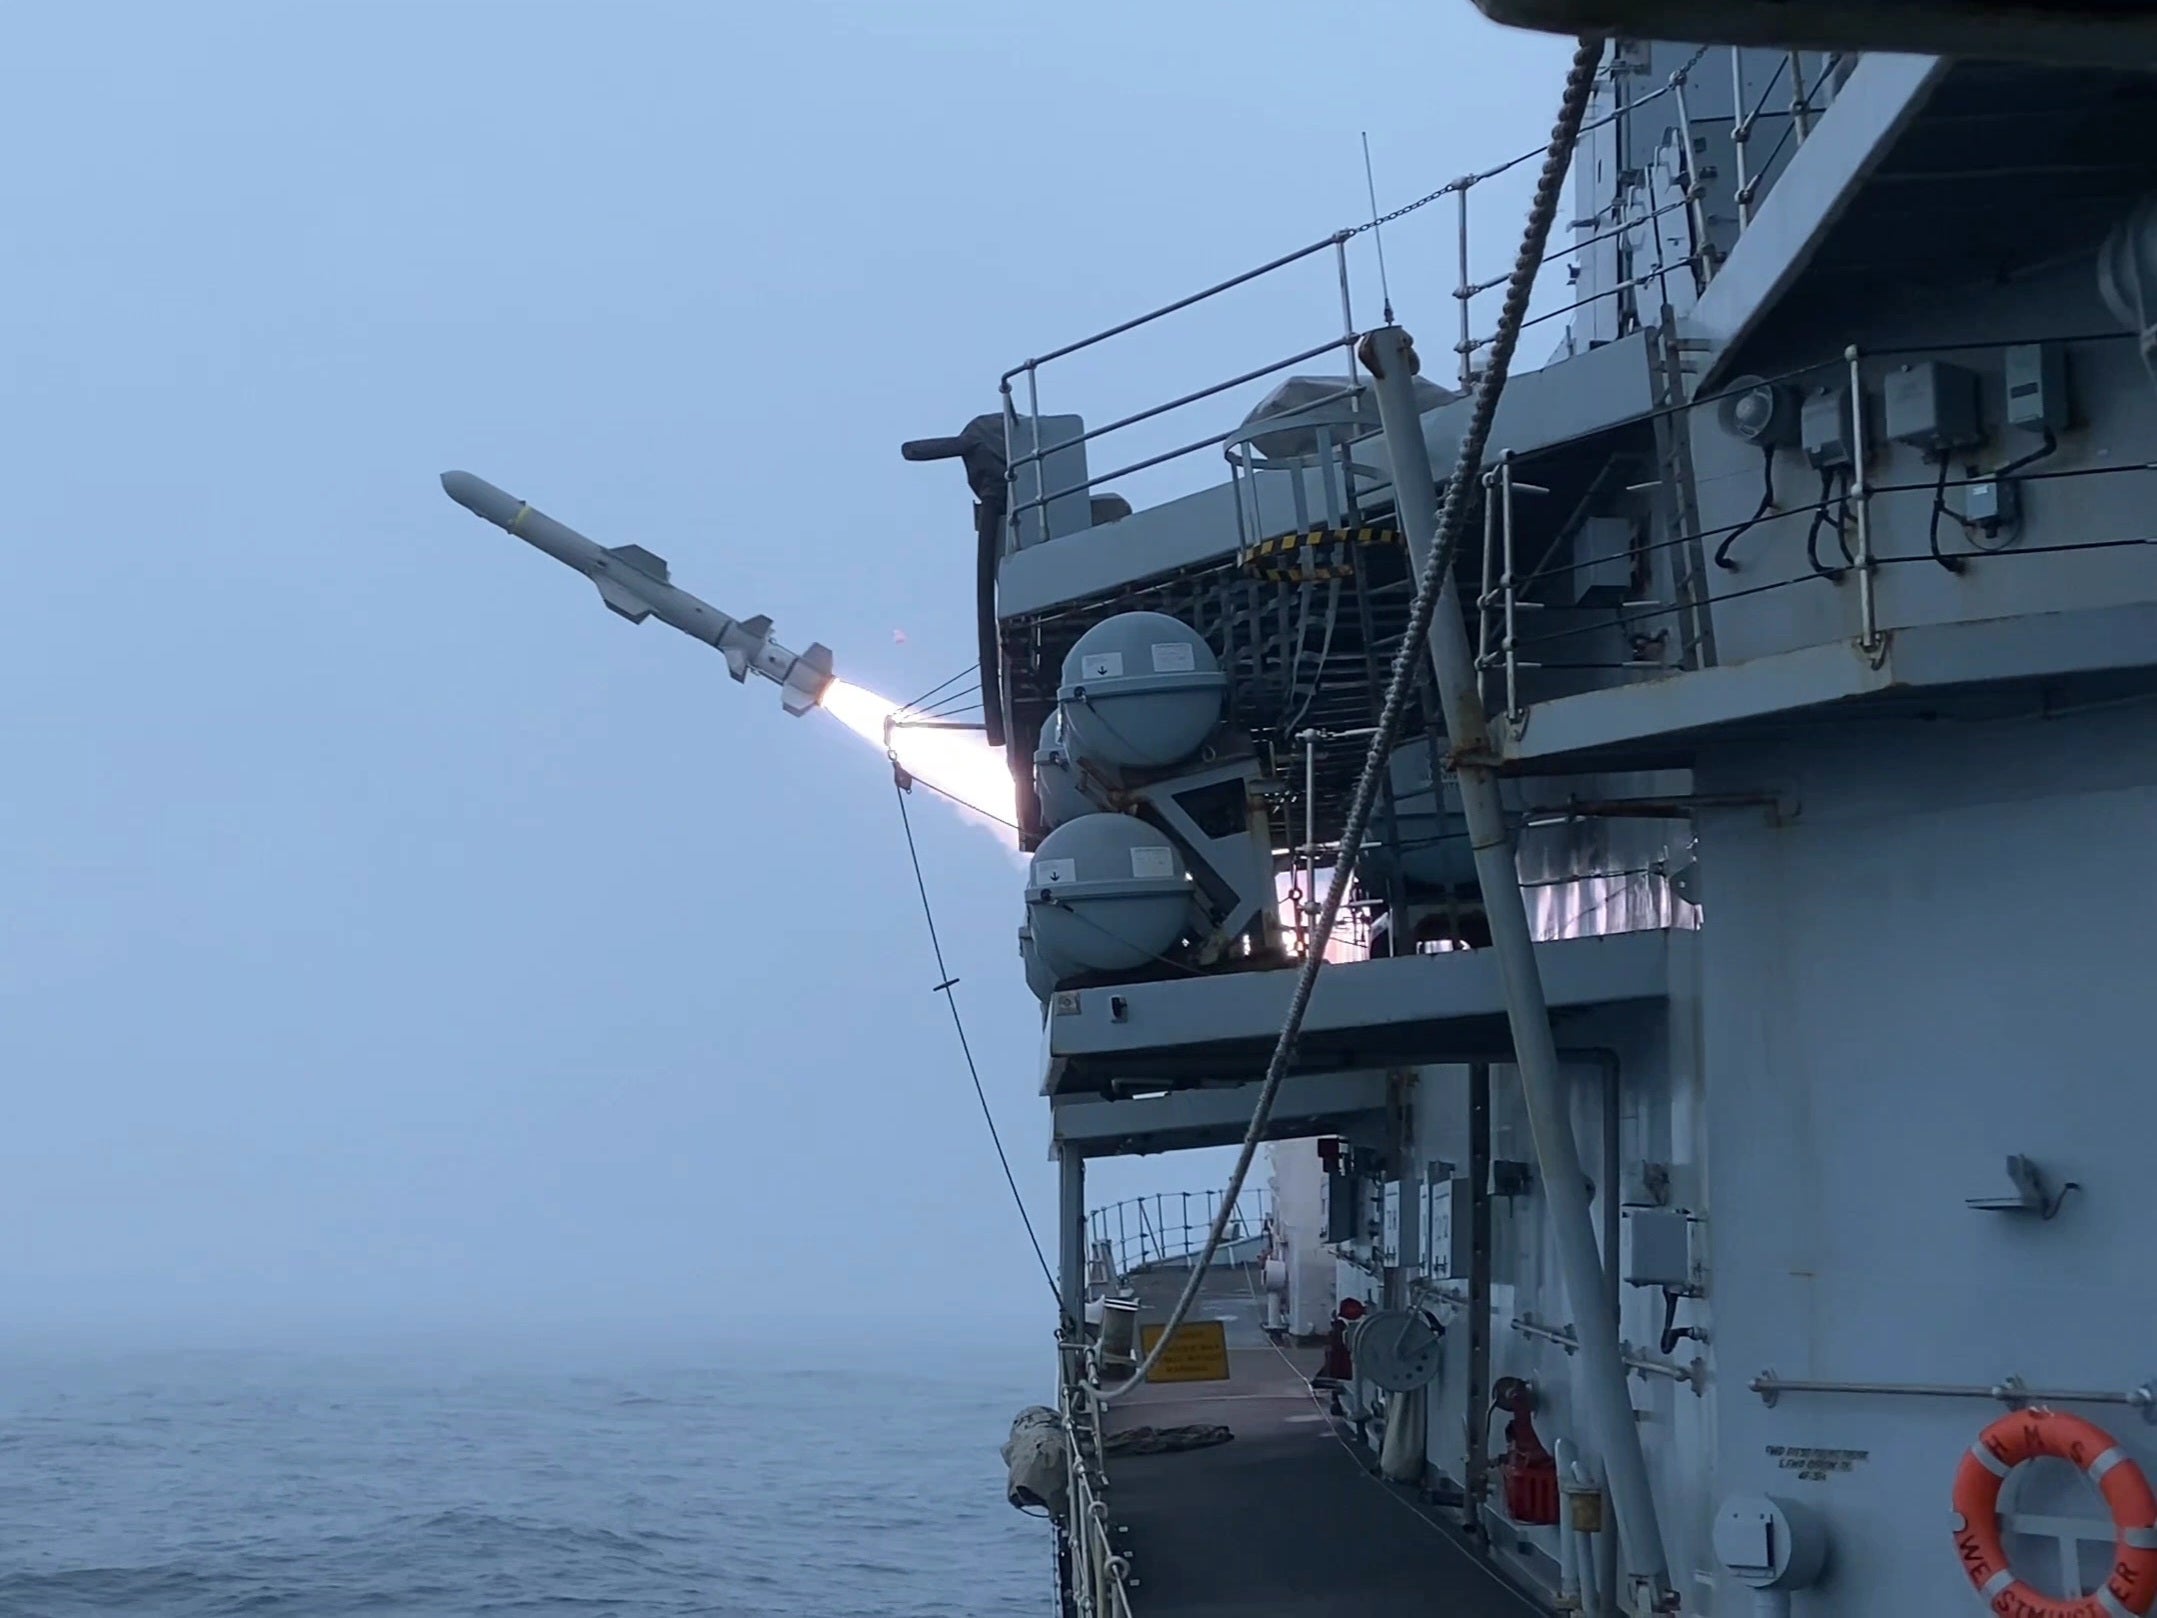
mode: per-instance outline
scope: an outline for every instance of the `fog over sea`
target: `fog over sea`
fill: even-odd
[[[0,1352],[0,1613],[10,1618],[339,1618],[468,1618],[491,1614],[742,1618],[996,1615],[1048,1611],[1052,1578],[1047,1526],[1006,1505],[998,1448],[1018,1407],[1038,1400],[1053,1376],[1047,1353],[1026,1343],[946,1350],[800,1345],[780,1326],[769,1343],[550,1356],[541,1346],[511,1356],[433,1347],[237,1352],[192,1348],[97,1355],[43,1348]]]

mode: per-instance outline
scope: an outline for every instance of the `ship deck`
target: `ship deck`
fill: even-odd
[[[1263,1612],[1289,1618],[1360,1618],[1394,1600],[1461,1618],[1522,1618],[1542,1612],[1469,1551],[1419,1495],[1381,1481],[1369,1456],[1304,1379],[1319,1367],[1319,1350],[1273,1345],[1262,1331],[1263,1306],[1241,1267],[1215,1268],[1194,1312],[1226,1321],[1230,1376],[1226,1382],[1150,1384],[1117,1403],[1109,1413],[1108,1431],[1214,1422],[1231,1428],[1232,1441],[1204,1449],[1114,1456],[1106,1463],[1107,1496],[1138,1581],[1131,1600],[1136,1618],[1225,1618]],[[1133,1276],[1143,1323],[1165,1319],[1188,1272],[1170,1270]]]

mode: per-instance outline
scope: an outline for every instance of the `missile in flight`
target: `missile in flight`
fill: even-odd
[[[814,642],[804,653],[795,654],[771,638],[771,619],[761,616],[736,620],[671,584],[667,561],[638,545],[604,547],[469,472],[451,471],[441,475],[443,490],[458,504],[591,579],[606,607],[635,624],[650,616],[722,652],[733,680],[743,682],[751,671],[780,686],[782,707],[796,717],[817,706],[835,679],[830,649]]]

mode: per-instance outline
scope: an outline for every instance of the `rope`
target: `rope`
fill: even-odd
[[[908,812],[905,791],[895,785],[907,846],[936,963],[938,980],[935,991],[946,999],[971,1080],[999,1162],[1039,1266],[1062,1315],[1064,1305],[1059,1286],[1025,1206],[988,1101],[953,992],[956,984],[946,965]]]
[[[1434,555],[1414,597],[1409,624],[1395,656],[1382,709],[1341,839],[1344,857],[1337,861],[1235,1166],[1223,1194],[1222,1210],[1156,1343],[1127,1380],[1097,1394],[1110,1400],[1123,1396],[1146,1380],[1192,1308],[1254,1159],[1296,1046],[1325,952],[1357,860],[1394,739],[1402,721],[1435,609],[1459,548],[1496,405],[1507,376],[1604,46],[1601,39],[1582,39],[1577,46],[1488,359],[1445,491]]]
[[[929,702],[961,680],[976,673],[979,664],[969,665],[940,682],[913,702],[905,705],[903,711],[919,711]]]

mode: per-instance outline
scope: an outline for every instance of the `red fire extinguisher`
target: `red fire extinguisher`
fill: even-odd
[[[1342,1301],[1334,1313],[1327,1338],[1320,1372],[1314,1383],[1322,1385],[1344,1386],[1353,1380],[1354,1374],[1352,1357],[1347,1341],[1348,1325],[1363,1315],[1364,1307],[1358,1299],[1350,1298]]]
[[[1557,1524],[1560,1492],[1555,1460],[1536,1434],[1531,1417],[1534,1404],[1533,1387],[1518,1377],[1503,1377],[1492,1386],[1492,1405],[1510,1416],[1505,1431],[1507,1449],[1499,1465],[1505,1511],[1514,1522],[1526,1525]]]

